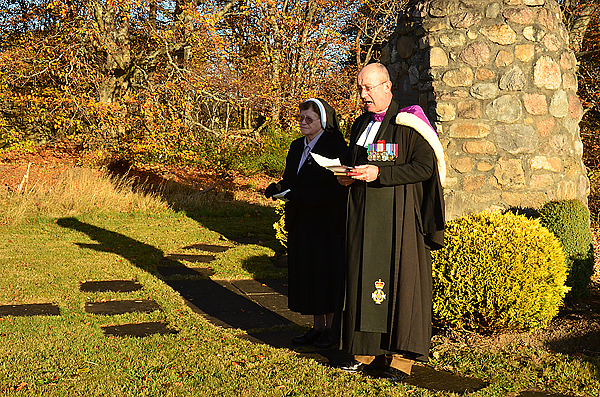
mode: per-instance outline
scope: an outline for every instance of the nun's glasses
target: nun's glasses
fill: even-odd
[[[301,123],[304,121],[309,125],[313,123],[314,120],[310,117],[301,115],[297,119],[298,122]]]

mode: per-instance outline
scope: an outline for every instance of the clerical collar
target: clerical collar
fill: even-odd
[[[376,122],[382,122],[386,114],[387,110],[387,107],[384,111],[377,113],[371,113],[370,115],[371,121]]]

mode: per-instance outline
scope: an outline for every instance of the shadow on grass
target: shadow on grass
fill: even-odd
[[[173,175],[166,177],[154,170],[147,170],[137,169],[123,159],[111,164],[106,168],[111,176],[131,179],[133,189],[139,192],[156,195],[166,202],[173,210],[183,212],[190,218],[230,240],[263,245],[271,244],[281,247],[275,238],[275,233],[272,225],[278,219],[274,207],[251,203],[235,199],[233,191],[237,188],[232,183],[233,178],[230,174],[224,173],[215,178],[202,180],[198,175],[192,173],[177,175],[181,182],[174,181]]]
[[[96,242],[95,244],[83,243],[74,243],[79,247],[93,250],[101,252],[111,252],[119,255],[141,269],[154,273],[156,265],[164,258],[164,252],[151,245],[138,241],[120,233],[104,229],[81,221],[73,217],[59,218],[56,222],[59,226],[81,232]]]
[[[118,160],[107,166],[108,174],[120,180],[127,179],[134,191],[158,197],[172,209],[182,213],[204,227],[218,233],[226,239],[239,244],[255,244],[272,249],[277,255],[267,260],[276,268],[287,268],[286,250],[276,238],[273,225],[279,218],[273,206],[263,205],[236,199],[234,192],[238,189],[252,191],[255,187],[235,185],[232,174],[226,172],[219,175],[215,173],[201,173],[185,167],[173,169],[164,172],[136,167],[125,160]],[[263,258],[252,258],[245,267],[254,277],[263,278],[264,272],[254,273],[251,268],[262,267],[264,263]]]
[[[558,340],[547,342],[547,345],[552,351],[563,354],[568,354],[583,355],[598,358],[598,364],[600,364],[600,329],[595,331],[589,331],[582,335],[562,338]]]
[[[166,278],[164,282],[175,290],[190,303],[193,310],[208,317],[215,324],[226,327],[245,329],[266,328],[290,324],[284,318],[247,298],[228,282],[217,282],[210,279],[200,278],[180,280]],[[85,243],[74,243],[79,247],[100,252],[111,252],[121,256],[136,266],[158,277],[157,265],[166,263],[170,266],[175,266],[185,268],[184,264],[176,260],[165,258],[164,252],[151,245],[138,241],[120,233],[107,230],[81,221],[73,217],[58,219],[56,223],[61,227],[78,231],[86,235],[97,243],[93,244]],[[248,261],[248,267],[253,262],[250,257]]]

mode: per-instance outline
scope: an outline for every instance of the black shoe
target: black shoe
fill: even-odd
[[[410,375],[402,371],[395,368],[389,367],[388,367],[380,374],[380,378],[386,379],[390,382],[393,383],[397,383],[402,381],[408,378]]]
[[[311,344],[317,340],[321,335],[324,331],[319,331],[314,328],[312,328],[304,334],[300,336],[292,338],[292,343],[296,344],[297,345],[306,345]]]
[[[356,360],[352,360],[351,362],[344,363],[337,367],[341,370],[350,373],[356,373],[364,371],[368,366],[368,364],[365,364],[360,362]]]
[[[326,328],[321,335],[313,344],[314,347],[321,349],[326,349],[330,347],[334,344],[333,338],[333,334],[331,329]]]

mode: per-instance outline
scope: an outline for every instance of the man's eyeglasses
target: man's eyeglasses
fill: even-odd
[[[374,89],[379,86],[380,86],[390,80],[387,80],[373,86],[368,85],[364,86],[358,85],[357,87],[360,94],[363,90],[369,93]]]
[[[314,120],[310,117],[306,116],[299,116],[297,119],[298,122],[301,123],[304,121],[305,122],[309,125],[313,123]]]

